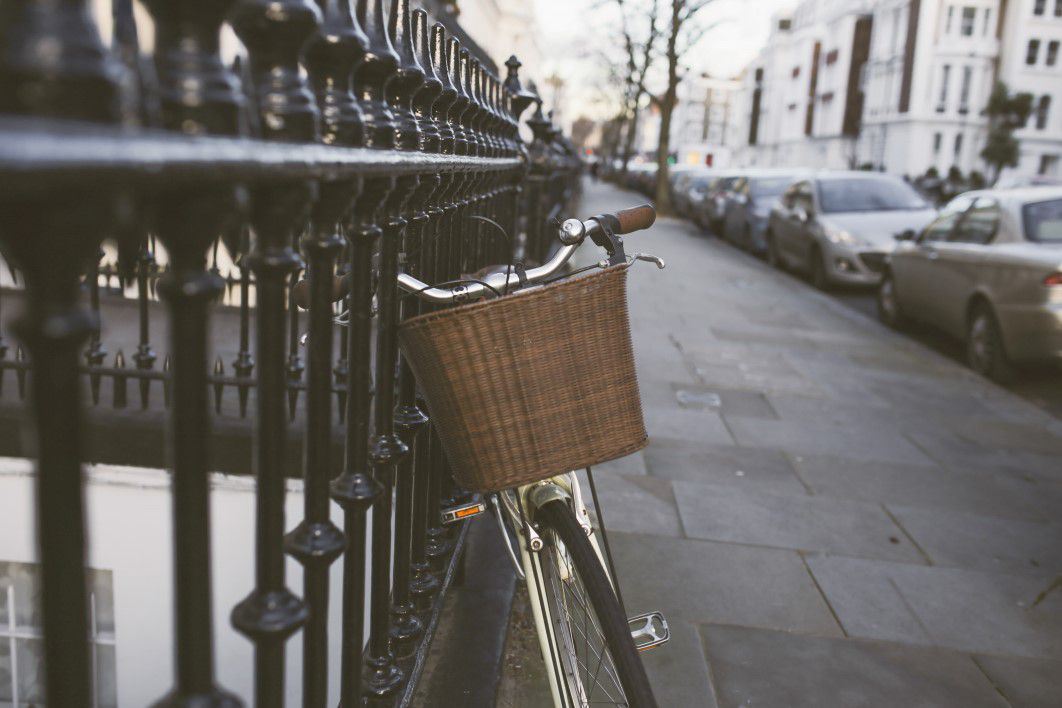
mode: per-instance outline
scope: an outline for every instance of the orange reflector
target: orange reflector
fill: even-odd
[[[444,525],[449,524],[475,516],[486,511],[486,504],[477,502],[475,503],[467,504],[447,509],[442,512],[442,520]]]

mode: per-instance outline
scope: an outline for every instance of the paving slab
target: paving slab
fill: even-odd
[[[913,540],[930,558],[934,564],[964,567],[993,571],[1010,571],[1022,573],[1053,574],[1062,572],[1062,524],[1049,522],[1025,521],[934,509],[889,505],[888,509]]]
[[[647,469],[652,476],[675,481],[686,481],[728,485],[738,487],[754,486],[794,494],[805,494],[805,488],[796,474],[788,456],[777,450],[729,445],[712,445],[664,437],[653,437],[644,452]]]
[[[925,463],[931,461],[923,452],[905,438],[897,428],[887,425],[868,426],[842,425],[812,419],[790,420],[767,420],[726,416],[726,423],[738,444],[783,449],[792,454],[831,454],[862,459],[902,463]]]
[[[653,610],[663,611],[667,617],[694,622],[715,622],[791,630],[817,634],[839,636],[841,631],[798,554],[790,551],[616,532],[609,536],[627,609],[632,614]]]
[[[691,386],[674,385],[675,398],[681,407],[698,410],[712,410],[723,414],[758,418],[777,419],[778,415],[763,392],[751,389],[739,389],[723,387]]]
[[[683,525],[689,537],[809,551],[825,551],[859,557],[899,560],[915,563],[925,562],[921,555],[879,505],[864,502],[770,493],[763,491],[681,481],[675,483],[675,493]]]
[[[1004,708],[1008,705],[970,658],[960,653],[888,643],[845,640],[747,628],[709,625],[701,628],[705,648],[721,706],[778,706],[819,708],[823,706],[926,707]]]
[[[593,473],[600,501],[605,511],[606,530],[679,537],[683,534],[671,486],[668,481],[644,475],[629,476],[616,474],[603,474],[598,467]],[[594,507],[589,488],[585,481],[585,473],[579,472],[586,498],[585,502],[590,509]]]
[[[1062,455],[1062,434],[1045,429],[1043,425],[1036,425],[1010,422],[996,419],[971,423],[965,422],[954,431],[966,439],[990,446],[1048,455]]]
[[[854,637],[895,640],[913,644],[927,644],[985,654],[1062,659],[1062,592],[1051,588],[1052,578],[916,565],[819,555],[807,557],[807,564],[846,633]]]
[[[629,476],[634,475],[646,475],[648,472],[643,451],[639,451],[632,454],[594,466],[595,475],[603,476],[617,474]]]
[[[994,656],[975,656],[975,661],[1001,694],[1016,708],[1057,708],[1062,705],[1062,662],[1056,661]]]
[[[677,404],[673,406],[664,406],[643,404],[643,411],[646,427],[650,437],[661,436],[669,436],[703,441],[708,443],[729,444],[734,441],[720,414],[707,410],[692,410],[681,408]]]
[[[915,430],[906,432],[906,436],[931,459],[942,465],[959,470],[973,468],[1007,471],[1030,478],[1036,478],[1042,470],[1039,465],[1027,465],[1036,455],[980,443],[946,429],[937,428],[932,430]],[[1058,465],[1056,457],[1052,469]]]
[[[905,465],[826,455],[804,455],[792,458],[798,474],[816,495],[862,500],[926,508],[960,511],[990,516],[1043,521],[1062,518],[1062,486],[1034,482],[1017,476],[984,470],[979,474],[959,472],[934,465]]]
[[[697,625],[683,620],[669,618],[671,638],[667,644],[640,654],[651,684],[658,705],[662,707],[705,708],[717,708],[700,636]]]

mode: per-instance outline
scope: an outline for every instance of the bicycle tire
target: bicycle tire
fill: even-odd
[[[567,503],[563,501],[551,501],[539,507],[535,517],[545,544],[538,557],[543,576],[539,587],[549,603],[554,637],[550,644],[556,648],[564,669],[557,682],[563,686],[572,705],[579,706],[609,704],[639,708],[655,708],[656,704],[644,667],[630,634],[628,623],[600,559]],[[579,590],[585,591],[585,603],[575,610],[591,611],[594,617],[583,617],[582,628],[568,610],[566,592],[578,601]],[[600,669],[604,669],[613,689],[621,688],[623,696],[614,696],[601,682]],[[567,566],[570,582],[558,578],[560,562]],[[596,630],[600,641],[600,654],[593,646],[590,630]],[[581,633],[585,661],[580,660],[576,632]],[[592,660],[597,662],[597,671],[589,671]],[[608,672],[607,656],[616,673]]]

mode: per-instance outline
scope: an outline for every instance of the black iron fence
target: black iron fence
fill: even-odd
[[[441,527],[439,509],[459,496],[408,367],[399,365],[396,325],[423,307],[395,289],[399,268],[429,283],[457,280],[488,264],[544,258],[551,220],[576,196],[578,160],[518,77],[519,62],[511,58],[504,81],[406,1],[358,0],[255,0],[143,0],[154,24],[153,56],[141,57],[130,0],[114,0],[114,50],[104,49],[84,0],[0,0],[0,243],[24,290],[15,346],[0,339],[0,384],[9,369],[27,391],[38,436],[36,481],[47,703],[58,706],[92,705],[85,584],[83,380],[96,401],[102,380],[114,384],[113,405],[126,405],[125,385],[135,380],[143,407],[159,387],[170,410],[175,614],[175,685],[161,705],[237,705],[239,701],[216,684],[212,632],[208,474],[211,412],[226,387],[253,394],[257,520],[255,588],[232,610],[231,623],[255,644],[255,705],[282,705],[285,641],[303,631],[303,706],[325,706],[329,668],[341,675],[341,705],[397,700],[408,682],[410,662],[437,610],[441,575],[453,560],[454,531]],[[100,297],[116,279],[137,296],[138,342],[135,351],[109,363],[99,328]],[[287,427],[296,405],[304,408],[304,518],[289,532],[283,514]],[[240,313],[239,339],[229,372],[210,357],[210,316],[225,291]],[[149,305],[156,290],[168,309],[169,352],[155,351]],[[230,67],[219,56],[219,33],[227,21],[246,48],[246,56]],[[328,617],[329,566],[343,557],[342,616]],[[302,320],[292,302],[291,285],[302,268],[309,280],[310,308]],[[301,597],[286,587],[284,553],[305,567]],[[337,404],[345,440],[344,459],[333,459],[331,444]],[[350,291],[338,307],[332,303],[336,270],[349,273]],[[341,632],[340,665],[328,667],[328,630]],[[534,103],[530,144],[521,139],[519,118]],[[239,272],[225,280],[216,266],[220,247]],[[370,569],[370,627],[363,628],[365,568]],[[102,243],[113,243],[117,260],[100,266]],[[329,519],[331,500],[343,508],[342,530]],[[372,549],[367,559],[365,542],[368,509],[372,508]],[[336,338],[334,317],[344,310],[348,327]]]

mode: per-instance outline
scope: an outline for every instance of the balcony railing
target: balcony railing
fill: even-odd
[[[455,530],[441,528],[439,508],[460,498],[408,367],[401,365],[395,337],[399,322],[422,311],[416,299],[399,297],[395,277],[400,268],[427,282],[457,281],[487,264],[543,259],[549,247],[549,223],[576,197],[578,158],[541,110],[539,96],[521,85],[514,57],[503,81],[405,0],[358,0],[355,13],[349,0],[143,0],[154,24],[154,54],[142,57],[129,0],[114,0],[115,49],[104,48],[84,1],[0,0],[0,243],[24,290],[16,343],[0,342],[0,381],[10,368],[26,390],[37,435],[36,495],[47,703],[58,706],[92,705],[85,555],[83,379],[95,401],[103,381],[112,384],[112,405],[128,405],[127,382],[143,407],[162,389],[170,429],[175,607],[174,685],[160,705],[238,705],[239,700],[215,682],[208,479],[213,408],[229,388],[255,413],[256,584],[231,612],[231,623],[254,644],[254,702],[262,707],[283,705],[285,641],[302,630],[302,706],[326,706],[329,669],[339,673],[344,706],[401,701],[440,605],[439,587],[453,561]],[[109,361],[100,333],[100,292],[116,282],[137,296],[138,345],[127,357]],[[304,518],[291,528],[284,519],[284,465],[289,423],[297,406],[304,439]],[[239,311],[239,335],[232,361],[210,361],[210,316],[222,295]],[[336,345],[332,283],[336,269],[350,273],[350,292],[338,307],[350,313]],[[234,67],[221,62],[218,35],[227,22],[248,50]],[[150,305],[156,289],[168,312],[168,352],[156,350]],[[328,616],[328,568],[343,556],[342,616]],[[290,288],[303,269],[309,282],[310,310],[300,319]],[[305,568],[301,594],[287,588],[284,553]],[[340,665],[327,666],[329,630],[341,633]],[[345,440],[343,460],[333,459],[331,442],[337,418]],[[530,144],[521,139],[520,116],[534,104]],[[364,628],[366,567],[370,572],[369,629]],[[330,519],[330,499],[343,508],[342,530]],[[101,264],[101,244],[112,245],[117,261]],[[366,559],[367,511],[372,508],[372,546]],[[473,217],[485,217],[501,225],[508,239]],[[217,254],[227,256],[236,272],[221,273]]]

